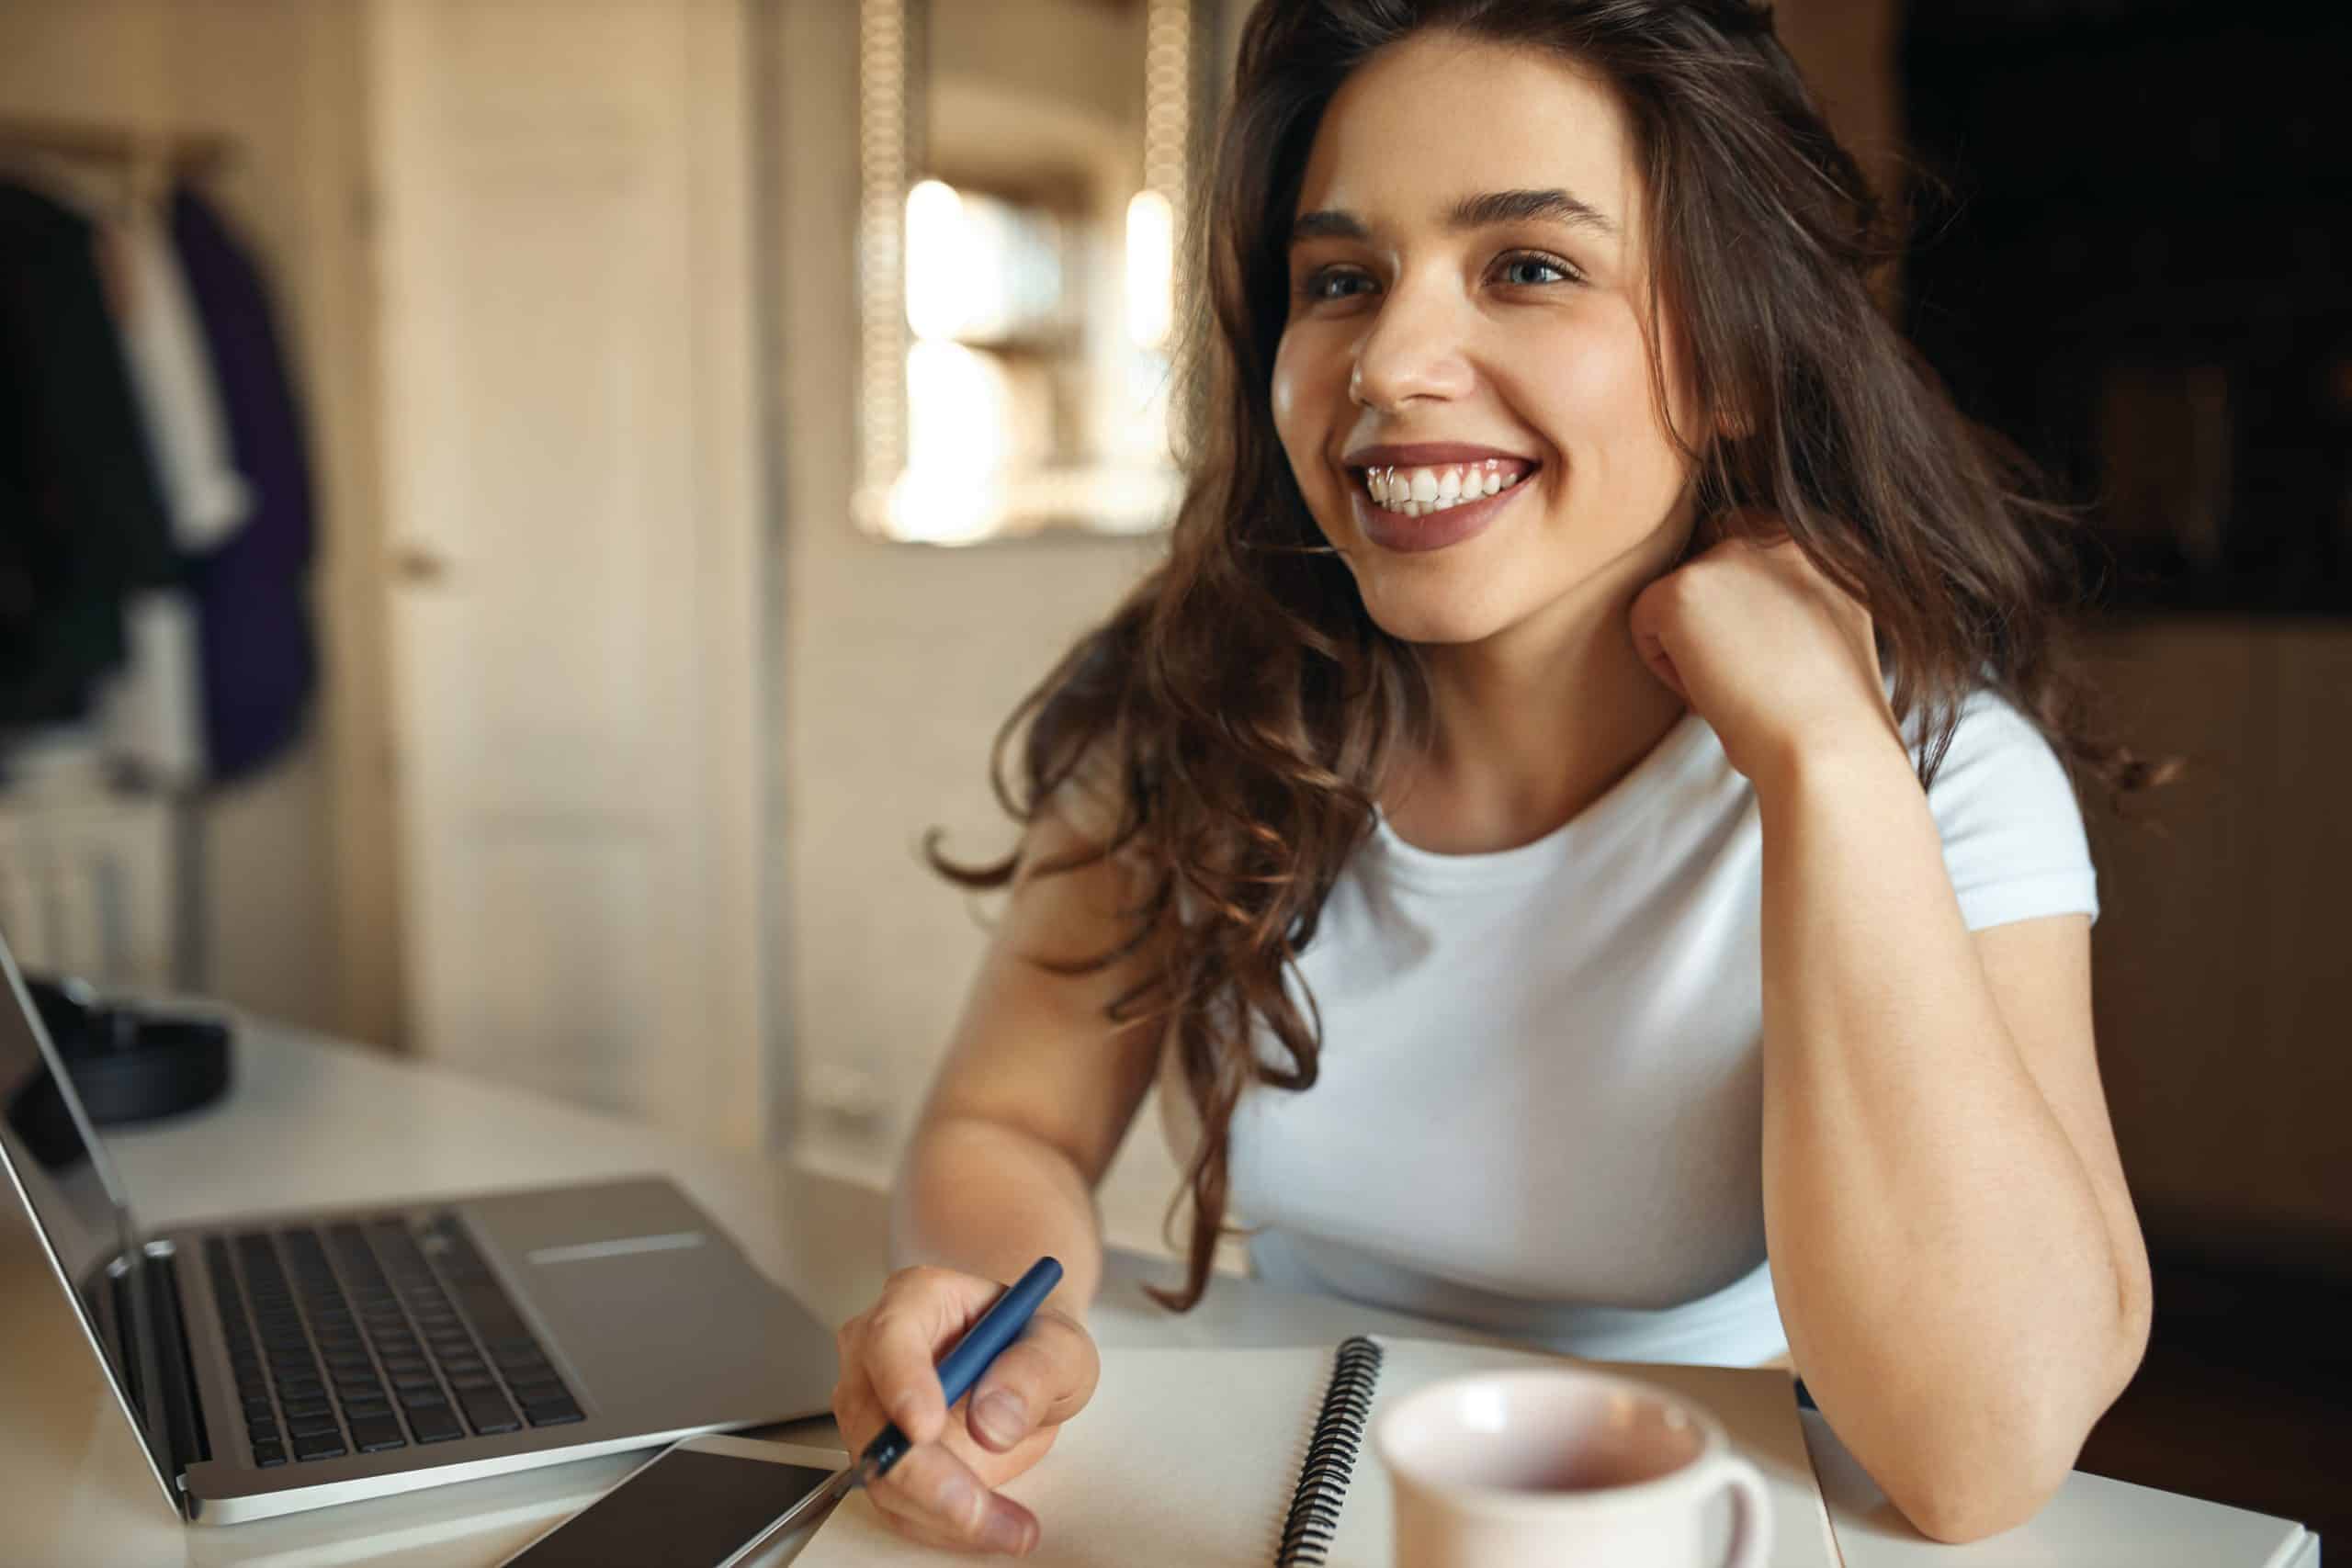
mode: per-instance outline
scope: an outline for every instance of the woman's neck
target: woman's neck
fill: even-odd
[[[1683,716],[1686,705],[1643,663],[1628,627],[1631,603],[1657,568],[1624,581],[1602,581],[1484,642],[1421,648],[1431,695],[1431,733],[1428,746],[1400,761],[1382,796],[1389,824],[1408,843],[1442,853],[1483,853],[1532,842],[1575,818],[1649,754]]]

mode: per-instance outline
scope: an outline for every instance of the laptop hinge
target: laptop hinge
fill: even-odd
[[[211,1458],[193,1365],[184,1303],[179,1288],[175,1250],[169,1242],[153,1241],[146,1244],[146,1266],[142,1270],[148,1292],[164,1403],[164,1416],[175,1481],[185,1491],[186,1472],[191,1464]]]
[[[173,1248],[168,1242],[148,1243],[140,1269],[130,1269],[119,1261],[105,1270],[103,1323],[111,1330],[132,1402],[149,1421],[158,1424],[158,1437],[168,1461],[165,1468],[184,1511],[188,1507],[185,1479],[189,1465],[210,1457],[184,1321]],[[141,1355],[142,1330],[152,1355]]]

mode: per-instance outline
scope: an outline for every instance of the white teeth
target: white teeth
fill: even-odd
[[[1482,464],[1408,470],[1375,468],[1364,470],[1364,486],[1375,503],[1412,518],[1497,493],[1516,484],[1525,475],[1521,472],[1504,473],[1495,458]]]

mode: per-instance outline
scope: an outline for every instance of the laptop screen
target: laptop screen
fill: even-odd
[[[153,1456],[164,1454],[161,1421],[141,1416],[130,1391],[156,1388],[153,1366],[126,1368],[119,1338],[107,1325],[112,1305],[98,1302],[92,1288],[106,1290],[105,1271],[119,1259],[137,1264],[141,1257],[123,1187],[109,1165],[4,941],[0,942],[0,1159],[38,1230],[87,1335],[102,1357],[109,1381]],[[145,1331],[146,1295],[132,1280],[132,1289],[113,1293],[135,1314],[130,1337],[152,1364],[153,1337]],[[168,1460],[158,1458],[159,1475],[168,1473]]]

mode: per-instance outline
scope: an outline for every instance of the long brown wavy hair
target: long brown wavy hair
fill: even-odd
[[[1762,6],[1741,0],[1265,0],[1247,23],[1195,258],[1200,276],[1180,362],[1184,398],[1202,414],[1167,558],[1023,699],[999,736],[992,777],[1004,807],[1025,827],[1072,781],[1107,781],[1116,828],[1035,871],[1050,875],[1118,857],[1143,890],[1109,950],[1081,962],[1034,958],[1057,973],[1086,973],[1148,950],[1148,976],[1108,1006],[1115,1025],[1148,1021],[1177,1056],[1203,1132],[1185,1175],[1192,1210],[1185,1286],[1153,1298],[1180,1312],[1202,1299],[1225,1221],[1230,1121],[1249,1085],[1306,1090],[1317,1080],[1320,1023],[1283,986],[1341,869],[1371,831],[1385,766],[1426,731],[1428,695],[1413,649],[1380,630],[1308,512],[1274,429],[1269,379],[1289,307],[1287,234],[1317,123],[1341,82],[1376,52],[1425,28],[1557,52],[1609,80],[1629,121],[1648,196],[1652,340],[1662,310],[1680,327],[1703,446],[1675,436],[1691,465],[1695,515],[1784,533],[1872,615],[1899,719],[1921,724],[1923,786],[1942,761],[1964,696],[1985,686],[2009,699],[2119,801],[2163,772],[2093,732],[2085,683],[2064,657],[2062,626],[2080,604],[2072,536],[2079,520],[2013,447],[1965,419],[1871,298],[1872,275],[1900,249],[1857,164],[1829,131]],[[935,829],[925,849],[936,870],[968,888],[1002,889],[1022,871],[1023,851],[976,867],[944,858]],[[1254,1039],[1262,1027],[1288,1066],[1261,1060]]]

